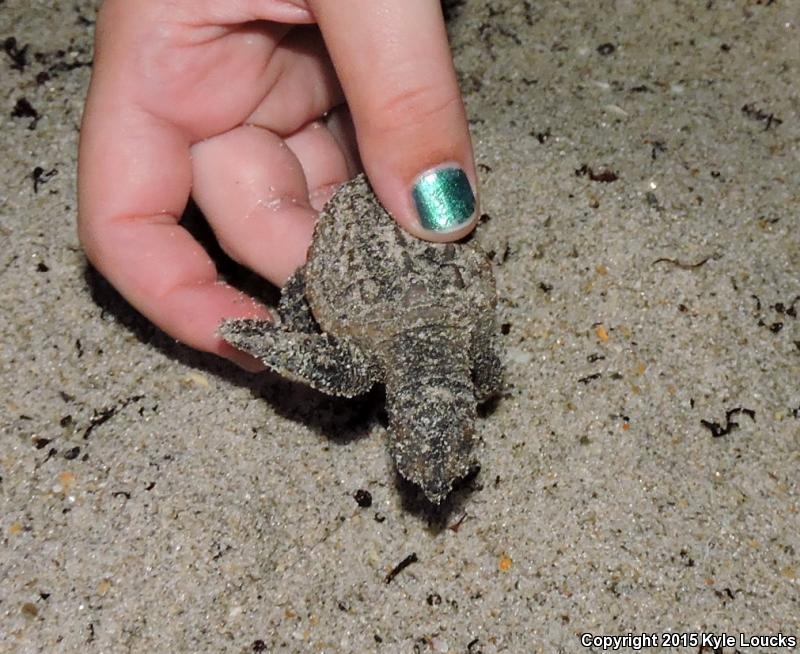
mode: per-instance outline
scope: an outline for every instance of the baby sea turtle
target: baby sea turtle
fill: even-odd
[[[320,214],[306,264],[288,280],[281,293],[278,324],[256,318],[223,321],[219,332],[230,344],[253,355],[278,374],[331,395],[351,397],[367,392],[375,383],[385,383],[389,421],[389,448],[401,476],[420,486],[427,498],[437,505],[448,495],[455,481],[469,473],[474,464],[476,404],[500,391],[502,375],[499,339],[495,318],[496,291],[489,258],[475,247],[464,244],[438,244],[419,240],[401,230],[375,197],[364,175],[342,185]]]

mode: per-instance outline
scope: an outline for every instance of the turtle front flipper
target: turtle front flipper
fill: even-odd
[[[320,329],[313,315],[306,297],[305,266],[301,266],[291,275],[282,288],[279,303],[277,309],[281,322],[281,329],[288,331],[314,333],[320,333]]]
[[[232,345],[258,358],[270,369],[291,380],[304,383],[319,391],[335,396],[352,397],[364,393],[370,389],[378,377],[377,365],[373,359],[362,351],[352,340],[345,338],[335,338],[329,335],[287,331],[269,321],[257,319],[238,319],[224,321],[220,327],[220,334]]]

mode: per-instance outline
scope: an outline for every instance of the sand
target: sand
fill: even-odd
[[[0,652],[477,652],[584,652],[579,636],[685,632],[682,651],[704,651],[689,639],[706,634],[800,636],[800,487],[800,219],[800,19],[791,2],[523,2],[475,0],[448,3],[451,39],[473,129],[485,215],[475,239],[494,254],[507,353],[507,391],[479,420],[481,472],[460,490],[446,511],[433,513],[397,478],[385,447],[386,431],[380,392],[357,401],[337,401],[268,375],[255,376],[174,343],[137,314],[87,265],[75,235],[75,165],[79,118],[90,71],[93,3],[0,3],[0,93],[6,98],[0,157],[0,386]],[[788,651],[737,645],[720,651]]]

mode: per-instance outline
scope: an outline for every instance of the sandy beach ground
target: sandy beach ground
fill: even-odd
[[[481,473],[459,490],[446,510],[432,514],[396,476],[387,454],[381,393],[354,401],[335,401],[267,374],[257,377],[176,344],[141,318],[86,263],[75,234],[75,169],[79,119],[92,59],[93,2],[0,1],[0,97],[4,98],[0,152],[0,652],[265,652],[510,653],[602,651],[582,648],[581,634],[800,635],[800,15],[796,3],[765,0],[547,2],[468,0],[447,4],[452,45],[469,112],[481,176],[484,219],[475,237],[495,261],[507,361],[507,392],[479,419]],[[253,286],[246,273],[223,261],[229,279]],[[686,639],[670,651],[713,651]],[[721,651],[792,651],[739,645]],[[356,503],[357,490],[369,491],[371,506]]]

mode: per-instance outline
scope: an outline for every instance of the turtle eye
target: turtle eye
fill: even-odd
[[[461,289],[465,288],[464,280],[460,268],[453,264],[441,266],[441,275],[442,279],[447,285],[451,285],[457,288]]]
[[[363,279],[358,284],[358,289],[361,300],[365,303],[373,303],[378,300],[379,288],[376,282],[372,279]]]
[[[361,285],[360,282],[352,282],[346,286],[342,293],[343,300],[349,305],[361,303],[362,299]]]

